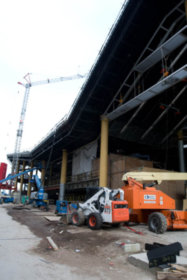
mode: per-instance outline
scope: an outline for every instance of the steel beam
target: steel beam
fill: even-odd
[[[113,111],[107,114],[106,113],[106,117],[110,120],[113,120],[133,109],[144,102],[145,102],[158,95],[169,88],[173,86],[185,78],[187,78],[187,64],[182,67],[173,73],[163,79],[134,98],[128,101]]]
[[[155,126],[163,117],[168,111],[177,100],[183,93],[186,90],[187,86],[185,86],[172,101],[167,107],[159,116],[153,123],[145,132],[141,137],[141,140],[145,138],[147,135]]]
[[[162,145],[174,132],[175,131],[178,129],[187,118],[187,115],[185,115],[181,120],[170,132],[170,133],[165,136],[161,143]]]

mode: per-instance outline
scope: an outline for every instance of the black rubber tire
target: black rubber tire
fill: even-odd
[[[49,206],[47,204],[45,207],[45,211],[49,211]]]
[[[150,214],[148,220],[148,224],[149,230],[153,232],[162,234],[163,233],[167,230],[167,222],[166,218],[162,213],[158,212],[154,212]]]
[[[32,207],[35,208],[37,208],[37,205],[35,199],[32,203]]]
[[[76,226],[80,226],[84,224],[85,220],[85,216],[83,212],[81,211],[74,211],[71,215],[71,220],[72,224]]]
[[[119,228],[121,225],[121,223],[114,223],[113,222],[112,227],[116,228]]]
[[[92,213],[90,214],[89,215],[87,221],[88,227],[93,230],[96,230],[101,228],[103,222],[100,213]]]

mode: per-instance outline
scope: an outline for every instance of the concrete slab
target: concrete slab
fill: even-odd
[[[77,228],[77,227],[74,229],[68,229],[67,231],[68,233],[75,234],[85,232],[85,233],[92,232],[92,230],[88,228]]]
[[[46,212],[43,212],[40,210],[38,211],[34,212],[36,211],[32,212],[36,215],[41,216],[46,216]],[[53,213],[49,214],[51,213],[47,213],[47,216],[57,216]]]
[[[129,256],[128,259],[130,263],[134,265],[144,269],[147,270],[149,269],[154,270],[157,268],[149,268],[149,262],[147,257],[147,253],[137,253],[139,254],[134,254]],[[177,260],[176,264],[181,265],[187,265],[187,258],[182,256],[177,256]]]
[[[0,206],[0,259],[1,257],[0,266],[0,279],[4,280],[8,279],[17,280],[25,279],[30,280],[39,280],[43,279],[47,280],[56,279],[63,279],[80,280],[85,279],[85,274],[77,273],[71,266],[58,264],[54,262],[50,262],[43,258],[39,255],[33,253],[32,249],[37,247],[41,239],[37,237],[29,230],[27,226],[22,225],[15,221],[7,214],[5,209]],[[86,279],[91,280],[100,280],[101,278],[96,276],[88,276],[87,274]],[[103,277],[102,279],[106,280],[109,278]]]
[[[51,222],[56,221],[60,221],[61,217],[53,216],[44,216],[44,218]]]

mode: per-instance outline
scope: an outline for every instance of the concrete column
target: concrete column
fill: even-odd
[[[108,168],[108,129],[109,123],[107,118],[103,117],[101,120],[101,136],[100,153],[100,173],[99,186],[102,187],[107,187]]]
[[[16,177],[15,180],[15,186],[14,184],[15,188],[15,191],[17,191],[18,177]],[[19,160],[18,162],[16,172],[17,175],[19,172],[20,164]]]
[[[32,178],[33,174],[33,171],[31,171],[29,175],[29,180],[28,185],[27,196],[30,197],[31,191],[31,182],[30,182]],[[32,160],[30,168],[33,168],[34,164]]]
[[[60,201],[64,200],[64,196],[65,188],[67,173],[67,152],[68,151],[64,150],[62,152],[62,160],[61,171],[60,182],[60,186],[59,199]]]
[[[23,187],[24,177],[24,173],[22,176],[21,174],[20,188],[20,197],[22,192]],[[23,173],[25,171],[25,167],[26,163],[27,162],[23,161],[22,170]]]
[[[45,183],[45,160],[43,160],[42,163],[41,178],[41,182],[44,187]]]
[[[179,131],[178,132],[178,143],[179,159],[179,168],[180,172],[185,172],[185,165],[184,150],[183,135],[183,131],[181,130]]]

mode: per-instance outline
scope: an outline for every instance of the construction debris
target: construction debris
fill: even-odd
[[[73,234],[77,234],[85,232],[83,233],[89,233],[92,231],[90,229],[86,228],[77,228],[77,226],[74,230],[74,228],[72,229],[68,229],[67,232]]]
[[[75,253],[76,251],[77,253],[80,252],[80,249],[75,249]]]
[[[136,253],[138,254],[133,254],[128,257],[128,260],[129,262],[137,267],[141,267],[139,268],[147,270],[149,269],[149,261],[146,253]],[[177,256],[176,259],[176,264],[182,266],[187,266],[187,258],[186,258],[182,256]],[[160,269],[157,267],[153,267],[152,266],[151,271],[155,271],[155,269]]]
[[[52,239],[52,238],[48,236],[48,237],[45,238],[47,239],[49,243],[52,247],[54,250],[58,250],[58,247]]]
[[[174,279],[176,280],[179,279],[187,279],[187,268],[179,265],[171,265],[171,266],[167,272],[163,271],[157,271],[157,279],[160,280],[165,280],[172,279],[170,280]]]
[[[53,216],[44,216],[44,218],[51,222],[56,221],[60,221],[61,217]]]
[[[149,249],[147,253],[147,255],[149,262],[149,267],[157,267],[160,265],[171,263],[176,263],[176,255],[180,256],[179,255],[179,253],[182,249],[183,250],[181,243],[177,242],[176,242],[169,245],[165,245],[157,243],[153,244],[147,244],[146,243],[145,248]]]
[[[128,244],[126,244],[126,243],[122,246],[126,254],[127,253],[134,253],[142,251],[141,250],[141,248],[140,243]]]

